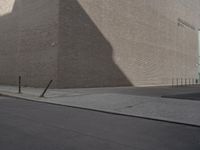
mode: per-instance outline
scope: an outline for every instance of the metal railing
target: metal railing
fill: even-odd
[[[189,86],[193,86],[200,85],[200,79],[194,78],[172,78],[172,87],[178,87]]]

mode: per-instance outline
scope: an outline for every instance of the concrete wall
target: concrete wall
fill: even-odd
[[[160,85],[167,85],[171,84],[173,78],[197,78],[198,48],[198,37],[197,30],[200,26],[200,0],[125,0],[32,0],[15,0],[12,11],[7,8],[0,7],[0,74],[0,84],[16,84],[17,75],[22,75],[24,84],[30,86],[44,86],[50,79],[54,79],[54,87],[91,87],[114,86],[125,86],[130,85],[137,86]],[[12,2],[13,0],[1,0],[1,2]]]
[[[158,85],[170,85],[172,82],[172,78],[197,78],[198,47],[197,29],[199,28],[200,20],[199,14],[200,0],[194,0],[190,1],[186,0],[122,0],[60,0],[60,14],[59,39],[60,45],[58,59],[58,84],[62,87],[112,86],[131,85],[135,86]],[[190,27],[194,26],[195,30]]]
[[[102,24],[102,21],[96,24],[88,14],[84,8],[79,1],[73,0],[60,0],[60,7],[59,20],[60,24],[59,29],[59,42],[58,65],[58,83],[59,87],[93,87],[112,86],[116,86],[131,85],[131,84],[124,74],[115,63],[113,59],[113,54],[114,50],[111,44],[102,33],[101,29],[99,29],[97,25]],[[97,19],[101,19],[101,7],[104,7],[106,5],[102,5],[102,1],[82,1],[88,6],[94,10],[98,10],[90,12],[97,15]]]
[[[0,3],[1,5],[0,10],[1,14],[0,19],[0,79],[1,83],[6,84],[12,84],[16,81],[15,77],[17,73],[17,68],[16,70],[17,62],[18,64],[16,53],[17,55],[18,49],[18,31],[17,27],[19,23],[17,13],[9,13],[14,9],[15,3],[12,1],[9,2],[11,3],[7,3],[6,1],[1,1]]]
[[[2,3],[4,1],[4,5],[1,5],[0,10],[2,14],[0,17],[0,44],[1,42],[0,51],[0,84],[16,84],[19,75],[22,75],[23,85],[32,86],[45,86],[50,79],[57,79],[57,70],[56,72],[57,64],[57,51],[58,15],[58,0],[1,0]],[[12,11],[9,13],[3,13],[6,11],[5,7],[12,7]]]

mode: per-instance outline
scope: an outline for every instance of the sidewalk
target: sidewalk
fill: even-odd
[[[0,86],[0,94],[5,96],[9,96],[31,100],[63,105],[84,108],[101,111],[126,115],[142,117],[146,118],[162,120],[188,124],[200,126],[200,101],[184,100],[168,98],[161,98],[162,94],[167,94],[171,93],[173,94],[178,93],[193,92],[197,92],[199,89],[199,87],[193,88],[172,88],[168,87],[156,88],[135,88],[131,87],[107,88],[81,89],[49,89],[44,99],[39,97],[43,91],[43,89],[37,88],[32,88],[26,87],[22,88],[22,94],[17,94],[17,87],[11,86]]]

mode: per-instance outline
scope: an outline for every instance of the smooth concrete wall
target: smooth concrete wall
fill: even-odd
[[[58,0],[0,0],[5,3],[0,8],[0,12],[2,12],[0,18],[0,70],[0,84],[17,84],[18,76],[21,75],[23,85],[27,86],[44,87],[48,83],[50,79],[56,80],[57,76],[57,50],[58,16]],[[13,7],[11,12],[7,13],[2,13],[6,9],[2,9],[7,6],[8,7]],[[13,1],[13,6],[11,6],[12,2]],[[55,81],[54,84],[55,87]]]
[[[198,50],[198,39],[197,32],[200,22],[199,12],[200,8],[200,0],[194,0],[190,1],[186,0],[122,0],[60,0],[59,17],[60,26],[59,27],[59,42],[58,65],[58,85],[61,87],[87,87],[110,86],[122,86],[126,85],[141,86],[147,86],[172,85],[172,78],[188,78],[197,78]],[[195,31],[190,27],[194,25]],[[181,20],[183,24],[178,21]]]
[[[198,50],[198,37],[197,30],[200,26],[200,0],[96,0],[1,0],[0,4],[8,2],[14,2],[12,9],[0,7],[0,84],[16,84],[18,75],[22,75],[23,84],[29,86],[44,87],[48,80],[53,79],[55,84],[51,87],[63,88],[117,86],[150,86],[170,85],[172,82],[172,78],[197,78]]]

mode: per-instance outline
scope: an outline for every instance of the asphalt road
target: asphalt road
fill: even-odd
[[[200,92],[196,93],[194,93],[184,94],[170,95],[163,96],[161,97],[168,98],[183,99],[188,100],[194,100],[199,101],[200,99]]]
[[[55,105],[10,98],[4,97],[0,97],[0,150],[200,150],[200,128],[196,127],[170,123],[125,116],[116,115],[105,113]]]

